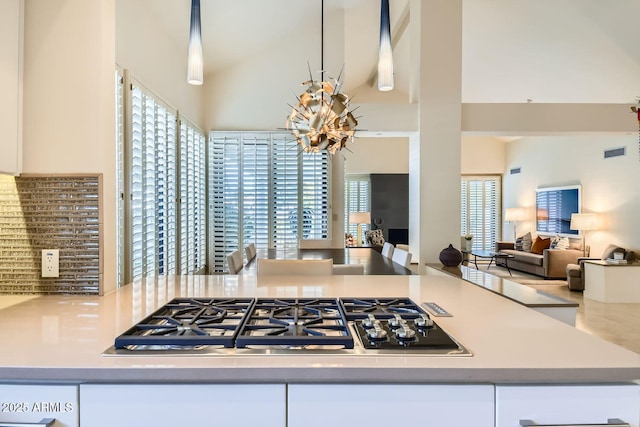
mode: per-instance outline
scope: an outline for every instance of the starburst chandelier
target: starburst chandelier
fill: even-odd
[[[345,94],[340,92],[341,83],[339,78],[332,83],[327,81],[318,81],[313,79],[310,71],[310,79],[302,83],[307,89],[297,97],[298,101],[297,106],[291,106],[292,110],[287,120],[286,129],[291,131],[304,152],[311,152],[316,153],[326,149],[331,155],[347,146],[347,141],[352,141],[356,132],[357,120],[349,109],[349,97]]]

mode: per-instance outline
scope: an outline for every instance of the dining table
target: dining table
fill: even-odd
[[[393,261],[389,258],[384,256],[374,248],[360,247],[347,247],[345,248],[332,248],[310,249],[288,248],[290,249],[258,248],[256,251],[256,257],[248,261],[239,274],[248,275],[253,275],[257,273],[257,259],[261,258],[268,259],[281,259],[285,260],[298,259],[310,260],[319,259],[332,259],[334,264],[360,264],[364,265],[364,275],[409,275],[413,274],[411,270]]]

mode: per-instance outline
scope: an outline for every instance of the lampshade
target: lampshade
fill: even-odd
[[[526,219],[526,210],[523,208],[507,208],[505,212],[505,221],[509,222],[522,221]]]
[[[389,5],[389,0],[381,0],[380,31],[378,69],[378,89],[381,91],[391,91],[394,87],[393,62],[390,26]]]
[[[349,216],[349,222],[352,224],[369,224],[371,221],[371,217],[370,212],[352,212]]]
[[[199,85],[203,84],[203,60],[202,43],[201,30],[200,7],[200,0],[192,0],[189,42],[188,63],[188,73],[187,80],[189,84],[195,85]]]
[[[597,218],[596,214],[588,213],[575,213],[571,215],[570,230],[597,230]]]

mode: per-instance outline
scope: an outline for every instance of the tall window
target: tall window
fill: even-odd
[[[205,144],[204,134],[193,125],[179,116],[178,112],[167,105],[138,82],[128,77],[126,71],[117,71],[117,77],[116,95],[119,106],[117,110],[118,190],[120,197],[118,204],[118,240],[120,249],[118,256],[119,284],[153,275],[192,274],[202,271],[205,265],[206,259]]]
[[[132,279],[159,274],[175,274],[175,240],[170,240],[169,227],[176,222],[176,201],[175,197],[177,177],[175,153],[176,139],[176,111],[171,109],[155,98],[137,82],[131,84],[131,112],[129,149],[130,227],[130,255]]]
[[[207,233],[206,210],[206,139],[204,133],[200,131],[193,124],[181,117],[179,121],[180,131],[180,224],[179,228],[180,250],[180,274],[194,274],[202,271],[206,264],[206,239]],[[175,223],[169,231],[168,236],[175,236]]]
[[[500,217],[501,181],[501,176],[462,176],[461,181],[461,226],[462,234],[473,234],[473,250],[493,250],[499,235],[501,221]]]
[[[117,217],[116,242],[116,256],[117,264],[116,279],[119,286],[125,283],[124,257],[125,237],[126,233],[125,228],[125,179],[123,171],[125,170],[124,161],[124,114],[125,108],[124,71],[117,66],[115,73],[115,89],[116,145],[117,156],[116,161],[117,178],[116,179],[116,212]]]
[[[211,236],[211,263],[216,272],[225,271],[226,254],[253,242],[257,248],[296,248],[300,238],[328,238],[329,220],[329,161],[327,152],[312,154],[300,153],[298,146],[289,133],[275,133],[263,132],[241,133],[212,132],[210,136],[209,167],[209,193],[211,208],[210,217],[212,221]]]
[[[349,214],[355,212],[370,212],[370,189],[371,187],[369,175],[347,175],[345,179],[345,204],[345,233],[349,233],[356,237],[357,229],[357,224],[349,224]],[[363,224],[363,233],[368,230],[369,225],[367,224]]]

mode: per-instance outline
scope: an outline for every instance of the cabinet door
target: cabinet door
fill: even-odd
[[[78,387],[74,385],[26,385],[0,384],[0,423],[37,423],[46,418],[56,419],[52,427],[78,427]]]
[[[385,427],[402,425],[421,426],[474,427],[494,427],[494,389],[493,385],[362,385],[288,385],[288,427],[352,427],[356,426]]]
[[[237,427],[256,427],[284,427],[286,423],[286,400],[285,385],[188,385],[184,384],[138,385],[108,385],[89,384],[80,386],[80,399],[81,403],[80,420],[81,426],[94,427],[158,427],[227,425]]]
[[[640,386],[630,384],[625,385],[595,386],[597,385],[518,386],[505,385],[496,387],[496,427],[511,427],[520,425],[520,420],[530,420],[537,424],[606,424],[608,419],[618,418],[634,427],[639,427],[640,407]]]
[[[0,144],[0,173],[17,175],[21,172],[22,162],[22,44],[23,18],[23,0],[0,0],[0,94],[2,94],[0,101],[0,127],[1,131]]]

